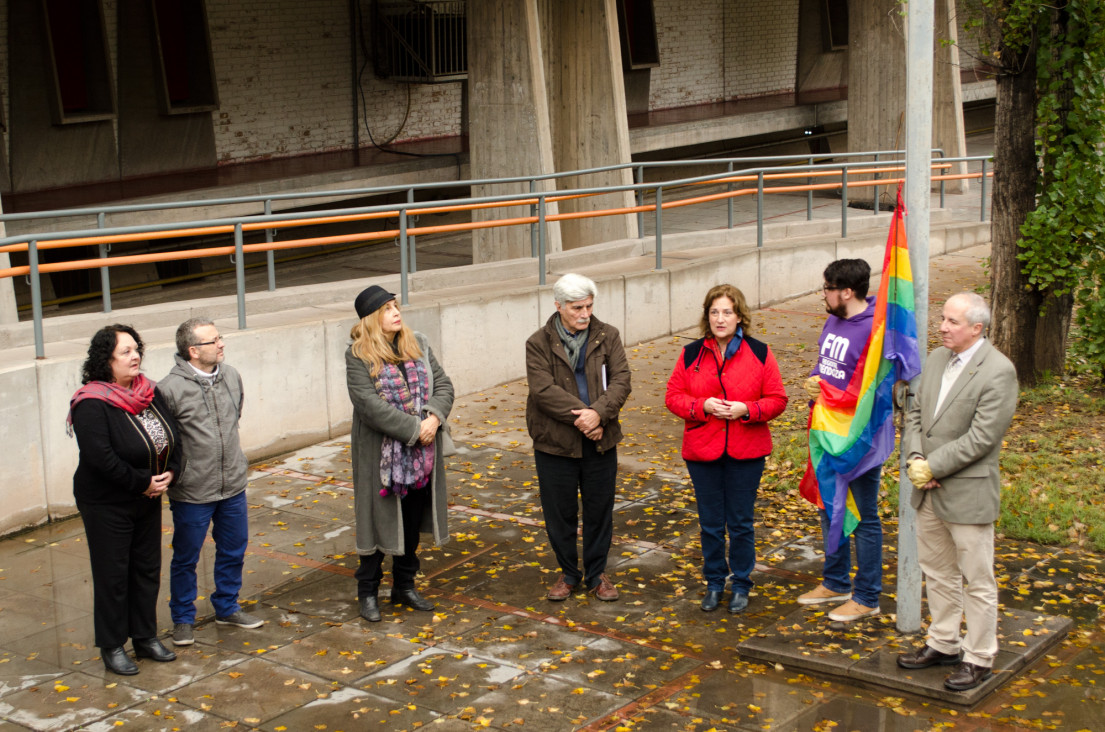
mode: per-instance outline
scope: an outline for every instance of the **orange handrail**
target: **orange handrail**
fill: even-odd
[[[235,254],[235,246],[213,247],[38,264],[39,273],[49,273],[229,255]],[[66,238],[44,241],[36,245],[40,250],[92,245],[233,233],[235,225],[215,225],[151,232]],[[390,239],[400,235],[398,228],[383,231],[315,237],[275,242],[244,244],[241,249],[246,253],[283,250],[325,245]],[[400,209],[386,211],[240,224],[243,232],[323,224],[373,220],[398,216]],[[407,228],[408,236],[469,231],[478,229],[534,224],[539,218],[531,215],[484,221]],[[435,206],[407,210],[408,216],[501,208],[539,204],[538,196],[513,201]],[[549,214],[544,219],[549,222],[655,211],[655,204]],[[724,199],[757,194],[758,188],[742,188],[663,202],[660,209],[671,209]],[[845,182],[837,182],[763,187],[765,194],[841,189]],[[764,174],[764,180],[784,180],[797,178],[840,177],[840,172],[833,170]],[[695,182],[687,185],[711,185],[759,181],[759,175],[740,175]],[[903,178],[848,181],[847,187],[887,186],[901,182]],[[904,171],[904,165],[848,170],[849,176]],[[551,202],[611,194],[595,193],[544,196],[545,202]],[[934,181],[980,178],[982,173],[945,174],[931,176]],[[30,273],[29,265],[0,269],[0,278],[26,275]],[[0,247],[0,253],[27,251],[28,244],[15,244]],[[933,169],[952,168],[952,163],[933,163]],[[993,171],[987,171],[987,177],[992,177]]]

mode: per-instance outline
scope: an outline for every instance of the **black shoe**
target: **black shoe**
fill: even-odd
[[[146,639],[133,639],[132,644],[134,648],[135,654],[138,658],[149,658],[158,662],[170,662],[176,660],[176,654],[168,649],[156,638],[148,638]]]
[[[710,612],[716,610],[719,604],[722,592],[720,591],[707,590],[700,606],[701,610],[705,612]]]
[[[992,676],[990,668],[973,664],[969,662],[962,662],[953,674],[946,678],[944,684],[945,688],[955,691],[966,691],[974,688]]]
[[[937,665],[954,665],[960,662],[960,655],[943,653],[936,650],[926,644],[912,652],[897,656],[897,666],[906,669],[922,669]]]
[[[116,674],[127,676],[139,674],[139,669],[137,665],[126,653],[123,647],[117,647],[113,648],[101,649],[101,657],[106,669]]]
[[[436,607],[435,604],[425,599],[413,588],[407,589],[393,589],[391,593],[391,602],[396,605],[406,605],[416,610],[425,611],[432,611]]]
[[[359,598],[359,611],[360,617],[370,622],[377,622],[381,621],[381,615],[378,604],[378,599],[376,595],[370,595]]]
[[[728,604],[728,612],[735,614],[743,612],[747,607],[749,603],[749,599],[747,594],[741,594],[734,592]]]

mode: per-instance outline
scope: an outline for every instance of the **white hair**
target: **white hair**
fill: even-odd
[[[991,321],[991,312],[989,307],[984,298],[974,292],[961,292],[952,296],[949,300],[957,298],[963,300],[965,305],[964,314],[968,324],[976,324],[981,323],[983,327],[983,333],[987,332],[989,326]]]
[[[553,288],[554,300],[562,305],[571,302],[575,302],[596,296],[597,290],[596,284],[591,279],[578,274],[570,273],[562,276],[555,284]]]

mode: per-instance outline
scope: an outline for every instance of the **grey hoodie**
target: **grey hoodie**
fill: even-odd
[[[212,379],[199,376],[185,359],[175,355],[176,364],[165,378],[158,382],[158,387],[180,428],[184,467],[168,492],[170,499],[187,503],[209,503],[234,496],[246,489],[248,478],[248,461],[241,448],[238,428],[244,397],[241,378],[236,370],[224,363],[219,365],[218,374]]]

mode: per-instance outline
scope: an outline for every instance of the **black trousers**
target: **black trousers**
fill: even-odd
[[[612,539],[612,515],[615,499],[615,485],[617,469],[617,454],[615,448],[599,454],[593,441],[582,437],[583,449],[582,458],[563,457],[535,450],[535,463],[538,475],[541,503],[548,537],[561,570],[569,584],[577,585],[582,577],[589,589],[598,584],[600,575],[605,572],[608,554]],[[578,567],[577,538],[580,504],[582,504],[583,542],[583,574]]]
[[[403,547],[404,553],[393,557],[392,566],[393,590],[414,589],[416,576],[421,566],[417,554],[420,537],[420,528],[424,516],[432,507],[432,487],[428,485],[423,488],[411,491],[401,499],[403,532],[404,538]],[[358,597],[376,596],[383,576],[382,564],[385,554],[381,550],[374,553],[360,556],[359,565],[354,575],[358,586]]]
[[[162,500],[142,497],[136,500],[117,504],[78,504],[87,539],[93,580],[95,645],[101,648],[122,647],[129,638],[143,639],[157,637],[156,604],[160,585],[161,553]]]

